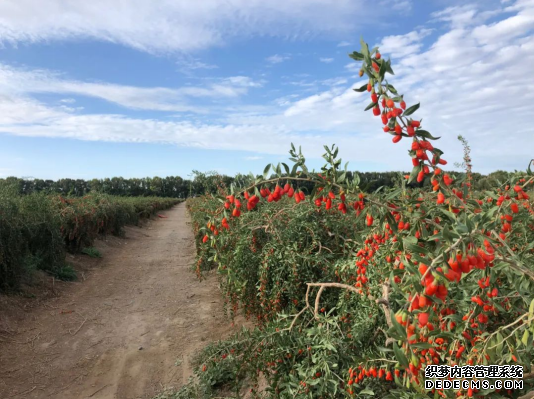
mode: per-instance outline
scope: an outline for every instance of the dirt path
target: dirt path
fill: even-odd
[[[144,227],[128,227],[125,239],[112,238],[96,244],[105,256],[97,261],[84,257],[85,261],[94,263],[80,283],[63,284],[60,294],[28,309],[12,299],[0,297],[0,398],[48,398],[59,399],[146,398],[168,386],[178,387],[185,383],[191,373],[190,358],[198,348],[229,333],[232,329],[222,312],[222,299],[218,291],[215,275],[200,283],[189,269],[195,257],[193,235],[184,203],[172,209],[161,213],[169,217],[152,220]]]

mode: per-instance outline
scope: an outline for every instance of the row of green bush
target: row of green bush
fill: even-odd
[[[169,208],[182,200],[177,199],[150,197],[140,197],[134,198],[109,196],[104,194],[92,194],[79,198],[67,198],[57,195],[47,195],[40,193],[22,196],[6,189],[0,192],[0,291],[15,289],[37,269],[56,275],[65,265],[65,252],[78,252],[84,247],[90,246],[99,235],[104,234],[122,235],[124,225],[136,225],[141,218],[146,218],[158,211]]]

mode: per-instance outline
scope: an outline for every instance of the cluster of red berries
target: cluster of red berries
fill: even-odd
[[[325,209],[330,210],[333,205],[333,200],[337,197],[333,191],[329,191],[328,195],[319,197],[315,199],[315,205],[320,208],[324,202],[325,205]],[[344,214],[348,213],[347,212],[346,199],[345,193],[341,192],[339,196],[341,201],[336,208]]]
[[[383,379],[387,381],[394,381],[393,373],[389,370],[382,368],[377,369],[373,366],[368,369],[361,365],[355,368],[349,368],[348,372],[347,391],[351,394],[353,393],[351,386],[355,384],[359,384],[367,378],[372,378]],[[400,375],[400,370],[395,369],[394,373],[398,378]]]
[[[282,189],[277,183],[273,192],[270,191],[269,188],[264,188],[260,189],[260,194],[263,198],[267,198],[267,202],[278,202],[285,194],[290,198],[294,198],[296,203],[300,203],[300,202],[305,200],[305,194],[301,191],[295,192],[294,188],[287,182]]]

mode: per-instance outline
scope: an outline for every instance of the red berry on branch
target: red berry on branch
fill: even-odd
[[[424,179],[424,172],[422,169],[418,174],[417,178],[417,182],[421,183]]]
[[[294,190],[293,187],[289,187],[291,188],[289,189],[287,194],[289,198],[292,198],[294,194]]]
[[[423,327],[427,325],[429,317],[429,314],[425,312],[421,313],[419,313],[418,318],[419,323],[421,327]]]

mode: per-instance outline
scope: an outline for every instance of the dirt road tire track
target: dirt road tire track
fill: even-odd
[[[0,299],[0,333],[2,325],[10,327],[0,337],[0,398],[119,399],[148,398],[166,386],[180,387],[191,374],[190,359],[195,352],[209,341],[220,339],[235,330],[222,313],[222,299],[218,291],[216,278],[213,274],[201,283],[190,270],[195,254],[193,235],[184,203],[162,213],[169,218],[156,218],[143,227],[128,227],[125,239],[111,238],[96,245],[104,255],[95,265],[84,275],[86,281],[63,286],[59,296],[47,300],[30,310],[19,308],[10,300]]]

